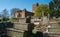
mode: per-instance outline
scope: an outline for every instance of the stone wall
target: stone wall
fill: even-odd
[[[12,28],[7,28],[7,35],[11,37],[20,37],[20,33],[21,35],[22,33],[23,37],[27,37],[31,35],[32,33],[33,28],[34,28],[33,24],[23,24],[25,25],[21,24],[14,24],[16,25]]]
[[[60,24],[56,23],[48,24],[50,25],[50,29],[49,27],[48,30],[50,32],[60,32]]]
[[[32,31],[34,28],[34,24],[32,23],[30,23],[30,18],[18,18],[18,22],[13,22],[13,28],[7,28],[7,35],[11,37],[20,37],[20,34],[24,35],[23,36],[23,37],[27,37],[31,36],[32,32]],[[23,32],[22,33],[22,31],[23,31]]]
[[[14,23],[14,28],[17,29],[24,30],[28,30],[28,24],[24,24],[18,23]]]
[[[45,37],[45,33],[47,33],[47,36],[50,37],[60,37],[60,25],[57,21],[57,23],[50,23],[47,25],[46,26],[48,29],[47,28],[48,32],[43,32],[43,33]],[[48,26],[49,26],[49,27],[48,28]]]
[[[34,24],[32,23],[24,23],[26,24],[18,23],[14,23],[14,27],[15,29],[26,30],[26,31],[34,29]]]
[[[55,37],[60,37],[60,24],[58,23],[53,23],[49,24],[50,26],[50,28],[48,28],[48,32],[50,32],[48,34],[50,35],[48,36]]]
[[[6,36],[7,32],[6,34],[6,28],[12,28],[13,27],[13,23],[7,22],[0,22],[0,37],[8,37]]]
[[[23,37],[24,33],[24,31],[15,29],[13,28],[7,28],[7,36],[10,37]]]
[[[24,24],[27,23],[31,23],[31,18],[29,17],[25,18],[15,18],[18,20],[16,22],[23,24],[22,23]],[[14,23],[15,23],[15,22],[14,21]]]

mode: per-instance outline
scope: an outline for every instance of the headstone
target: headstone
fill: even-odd
[[[43,18],[42,16],[42,24],[47,24],[49,20],[45,15]]]
[[[43,33],[39,31],[38,32],[37,30],[36,35],[35,37],[43,37]]]
[[[43,36],[44,37],[48,37],[48,33],[44,33]]]

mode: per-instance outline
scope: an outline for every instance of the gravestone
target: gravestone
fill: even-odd
[[[43,37],[48,37],[48,33],[43,33]]]
[[[42,19],[42,23],[40,24],[44,24],[42,25],[47,24],[48,24],[49,19],[45,16],[40,19]]]
[[[35,37],[43,37],[43,33],[39,31],[38,32],[37,30],[36,35]]]

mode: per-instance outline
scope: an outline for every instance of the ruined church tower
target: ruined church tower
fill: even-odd
[[[33,4],[32,7],[32,12],[35,13],[35,11],[39,4],[37,3],[35,4]]]

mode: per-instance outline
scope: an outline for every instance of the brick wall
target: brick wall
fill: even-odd
[[[19,13],[16,11],[15,16],[15,18],[17,18]]]
[[[33,4],[32,7],[32,11],[34,14],[36,9],[38,6],[38,2],[37,4]]]
[[[20,17],[25,18],[25,11],[24,10],[20,12],[16,11],[15,15],[15,19],[16,18]],[[20,15],[19,16],[19,14],[20,14]]]
[[[21,13],[21,17],[24,18],[25,18],[25,13],[26,13],[24,9]]]

